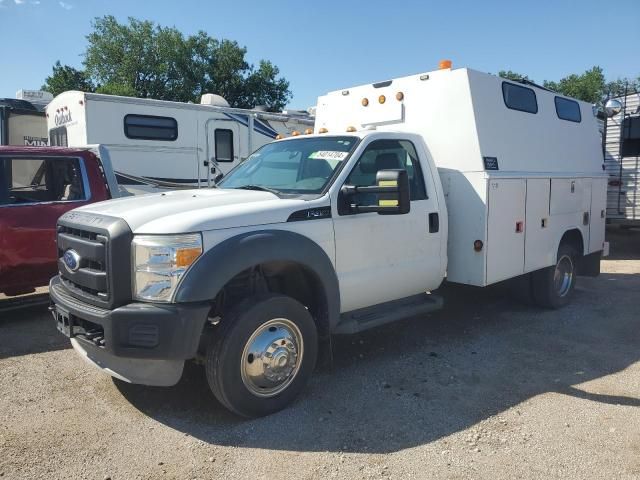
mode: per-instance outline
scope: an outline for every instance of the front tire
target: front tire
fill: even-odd
[[[308,311],[302,304],[287,296],[276,294],[262,294],[244,300],[224,315],[217,331],[208,347],[205,370],[210,388],[218,400],[227,408],[242,416],[253,417],[268,415],[282,409],[292,402],[304,387],[316,364],[318,345],[316,325]]]
[[[578,254],[575,248],[569,244],[561,244],[558,250],[556,265],[534,272],[532,278],[532,287],[533,297],[536,303],[542,307],[556,309],[564,306],[569,303],[575,287],[576,279],[576,265]]]

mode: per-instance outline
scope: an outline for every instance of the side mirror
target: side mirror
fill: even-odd
[[[410,189],[408,176],[406,170],[402,169],[379,170],[376,175],[376,185],[372,186],[354,186],[346,185],[342,187],[341,192],[349,213],[360,213],[375,212],[382,215],[405,214],[410,212]],[[356,203],[354,198],[356,194],[370,194],[371,200],[366,202],[368,204]]]

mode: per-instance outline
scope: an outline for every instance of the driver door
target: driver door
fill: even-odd
[[[377,213],[346,214],[343,208],[338,208],[340,213],[334,218],[336,253],[336,268],[340,284],[342,312],[349,311],[421,293],[440,283],[440,231],[436,229],[433,215],[438,215],[438,207],[432,181],[425,182],[423,173],[428,170],[418,157],[413,143],[407,140],[374,140],[365,150],[347,178],[345,184],[360,186],[374,186],[377,170],[401,168],[407,170],[410,184],[411,202],[409,214],[381,215]],[[357,194],[353,199],[360,204],[374,204],[376,199],[361,197]],[[430,213],[432,217],[432,224],[430,229]],[[432,191],[426,189],[427,184]]]

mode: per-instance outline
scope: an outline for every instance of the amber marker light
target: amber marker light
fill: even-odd
[[[321,134],[328,133],[328,129],[324,127],[323,127],[319,129],[319,133]]]
[[[293,137],[294,136],[299,136],[300,134],[300,132],[296,130],[295,130],[291,133]]]
[[[202,248],[199,247],[195,248],[184,248],[176,250],[176,267],[187,267],[191,265],[197,258],[202,252]]]
[[[353,126],[348,126],[350,127],[347,127],[346,131],[349,132],[355,132],[356,130],[357,129]]]
[[[361,102],[362,106],[367,107],[369,104],[369,100],[367,98],[363,98]]]
[[[402,101],[404,99],[404,95],[403,92],[397,92],[396,94],[396,98],[398,101]]]
[[[482,251],[483,247],[483,242],[480,240],[475,240],[473,245],[476,252],[478,252]]]
[[[313,133],[313,129],[309,128],[305,129],[304,133],[307,135],[309,135]]]
[[[451,69],[452,67],[452,61],[448,59],[444,59],[439,61],[439,69]]]
[[[278,140],[285,138],[282,136],[284,135],[279,134],[277,135],[276,135],[275,139]]]
[[[386,100],[386,97],[384,95],[380,95],[378,99],[378,100],[380,104],[384,104]]]

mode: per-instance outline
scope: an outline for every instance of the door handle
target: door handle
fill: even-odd
[[[429,233],[435,233],[439,231],[439,214],[436,212],[432,212],[434,213],[429,213]]]

